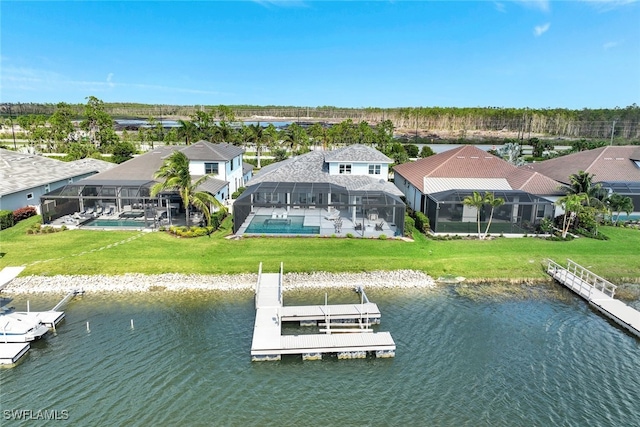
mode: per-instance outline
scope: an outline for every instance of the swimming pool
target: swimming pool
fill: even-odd
[[[127,219],[92,219],[81,225],[91,227],[123,227],[144,228],[146,222]],[[153,225],[153,221],[147,221],[147,227]]]
[[[290,216],[285,219],[279,218],[274,220],[271,216],[265,215],[256,215],[252,220],[244,233],[259,234],[320,234],[320,226],[304,226],[304,216]]]

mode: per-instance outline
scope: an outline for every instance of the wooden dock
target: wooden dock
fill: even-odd
[[[333,333],[330,326],[325,329],[326,333],[316,334],[282,335],[281,325],[283,321],[315,322],[348,321],[368,326],[368,319],[380,319],[380,313],[376,304],[368,303],[357,304],[284,307],[282,297],[282,281],[283,267],[281,263],[280,273],[264,274],[260,263],[255,299],[256,315],[251,351],[252,361],[280,360],[282,355],[302,355],[304,360],[320,360],[323,354],[336,353],[340,359],[353,358],[362,358],[371,352],[378,357],[395,357],[396,345],[389,332],[372,333],[370,329],[362,329],[362,333]]]
[[[587,269],[568,259],[567,267],[564,267],[549,259],[546,272],[559,282],[583,298],[595,309],[616,323],[636,336],[640,338],[640,312],[618,300],[613,298],[617,287],[605,279],[596,275]]]

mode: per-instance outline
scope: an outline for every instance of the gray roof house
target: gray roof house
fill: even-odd
[[[115,213],[121,213],[129,209],[142,206],[147,210],[149,205],[156,209],[176,213],[185,209],[179,196],[168,191],[161,199],[150,197],[150,188],[160,180],[155,178],[155,174],[169,156],[176,151],[182,151],[189,160],[190,175],[195,180],[205,175],[212,175],[199,186],[199,190],[208,192],[222,202],[228,200],[232,192],[243,186],[252,173],[252,169],[242,162],[244,150],[240,147],[229,144],[215,144],[205,141],[199,141],[189,146],[162,146],[127,161],[113,168],[43,196],[43,210],[48,212],[46,221],[54,220],[62,216],[84,211],[98,207],[111,210]]]
[[[561,183],[540,173],[518,168],[500,158],[471,145],[466,145],[416,161],[399,165],[394,168],[395,184],[404,194],[408,205],[413,209],[424,213],[429,219],[431,229],[436,233],[464,234],[477,232],[477,210],[463,203],[464,198],[476,191],[482,194],[486,192],[493,193],[496,198],[502,198],[506,203],[495,210],[490,232],[509,234],[521,234],[533,232],[537,224],[542,218],[554,216],[555,210],[554,202],[564,194]],[[481,221],[486,221],[491,213],[488,207],[481,211]]]
[[[394,161],[374,149],[363,145],[353,145],[333,151],[314,151],[264,167],[247,184],[247,188],[234,203],[234,233],[239,234],[330,234],[343,235],[348,233],[368,237],[382,234],[391,235],[402,235],[403,230],[405,205],[400,198],[403,194],[388,180],[389,166]]]
[[[115,164],[95,159],[83,159],[70,162],[66,162],[38,155],[21,153],[0,148],[0,210],[13,210],[32,205],[40,214],[40,197],[47,193],[98,173],[114,168]]]

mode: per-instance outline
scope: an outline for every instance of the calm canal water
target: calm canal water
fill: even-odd
[[[5,418],[7,410],[47,410],[68,411],[67,425],[189,426],[206,425],[297,425],[385,426],[392,425],[477,426],[640,426],[640,341],[609,323],[572,294],[557,287],[544,287],[533,294],[513,296],[462,296],[459,287],[433,290],[368,290],[368,297],[382,309],[381,330],[390,331],[397,344],[396,359],[339,360],[330,358],[312,363],[289,357],[279,362],[251,363],[249,355],[254,319],[253,299],[251,293],[154,293],[143,296],[85,296],[71,302],[57,334],[36,343],[24,361],[15,368],[0,370],[0,407],[3,415],[1,425],[21,425]],[[285,304],[324,302],[324,291],[294,291],[285,293]],[[351,291],[329,291],[329,302],[354,302],[359,298]],[[31,309],[51,308],[58,298],[31,299]],[[20,298],[12,303],[22,310],[27,300]],[[25,421],[22,425],[35,425],[38,421]]]

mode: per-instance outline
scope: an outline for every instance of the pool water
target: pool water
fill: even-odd
[[[145,222],[141,221],[122,219],[92,219],[83,224],[84,226],[93,227],[126,227],[145,228]],[[153,221],[147,222],[147,226],[152,225]]]
[[[290,216],[284,220],[280,219],[273,221],[271,216],[265,215],[256,215],[252,220],[244,233],[263,234],[320,234],[320,227],[316,226],[304,226],[304,216]]]

